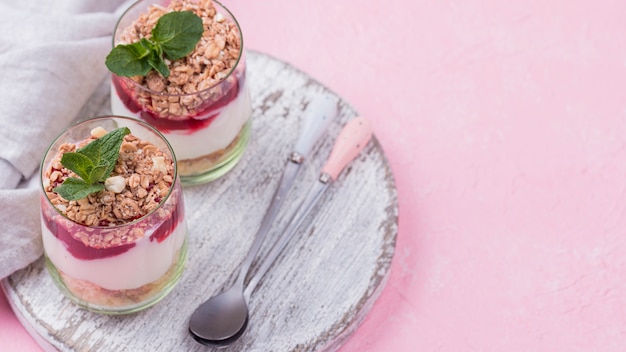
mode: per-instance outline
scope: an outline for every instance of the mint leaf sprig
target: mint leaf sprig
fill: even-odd
[[[185,57],[196,47],[204,31],[202,19],[191,11],[178,11],[168,13],[160,17],[151,33],[151,39],[142,38],[139,42],[114,47],[107,57],[105,63],[108,69],[116,75],[129,77],[136,76],[146,76],[153,68],[164,77],[171,75],[168,66],[165,62],[164,57],[170,60],[175,60]]]
[[[61,164],[66,168],[76,173],[81,178],[70,177],[66,178],[62,184],[53,190],[55,192],[65,199],[70,201],[84,198],[91,194],[105,189],[104,182],[113,171],[119,155],[121,145],[125,136],[131,132],[128,128],[124,127],[110,132],[100,138],[93,141],[83,147],[76,150],[76,152],[68,152],[64,154],[61,159]]]

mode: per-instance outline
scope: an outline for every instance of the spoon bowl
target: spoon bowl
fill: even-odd
[[[227,290],[211,298],[198,306],[191,316],[189,322],[189,330],[196,341],[205,344],[222,344],[221,342],[234,338],[236,339],[245,329],[248,319],[248,307],[245,300],[242,287],[236,284],[231,287]]]
[[[236,334],[229,338],[221,340],[211,340],[203,339],[193,333],[192,336],[195,341],[206,346],[214,347],[216,348],[220,348],[228,346],[232,344],[238,340],[242,336],[246,329],[248,324],[248,319],[246,319],[245,323],[242,327]]]

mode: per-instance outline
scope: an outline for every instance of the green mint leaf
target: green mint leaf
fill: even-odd
[[[90,194],[105,189],[104,182],[112,172],[118,159],[121,145],[125,136],[131,132],[128,128],[124,127],[110,132],[100,138],[93,141],[74,152],[65,153],[61,159],[61,164],[68,169],[76,173],[81,179],[70,177],[65,180],[62,184],[53,190],[66,200],[76,200],[84,198]]]
[[[190,11],[182,11],[180,12],[171,12],[162,16],[158,21],[152,32],[152,40],[161,47],[167,58],[171,60],[176,60],[184,57],[190,53],[196,46],[204,31],[202,20],[197,15]]]
[[[61,161],[62,165],[69,169],[73,171],[80,177],[84,180],[89,183],[93,183],[90,175],[94,167],[92,160],[88,157],[82,154],[74,152],[70,152],[63,154]]]
[[[56,187],[53,191],[60,195],[63,198],[70,201],[73,200],[78,200],[86,197],[90,194],[103,190],[105,188],[103,184],[98,183],[93,185],[88,183],[81,179],[71,177],[64,180],[62,185]]]
[[[110,173],[108,174],[107,175],[107,171],[109,168],[109,162],[105,162],[101,165],[99,165],[93,168],[90,173],[89,178],[90,179],[92,184],[98,182],[104,182]]]
[[[204,27],[201,18],[191,11],[181,11],[168,13],[160,17],[151,33],[151,40],[143,38],[137,43],[125,45],[117,45],[108,55],[105,61],[107,68],[116,75],[129,77],[136,76],[146,76],[153,68],[164,77],[169,77],[170,71],[164,60],[164,56],[171,60],[176,60],[184,57],[194,50],[204,31]]]
[[[129,45],[119,45],[112,49],[112,51],[106,56],[105,64],[110,71],[119,76],[124,76],[128,77],[137,76],[145,76],[152,68],[148,62],[148,58],[152,50],[148,48],[141,42],[137,42]]]
[[[145,38],[141,38],[139,43],[146,51],[146,52],[142,54],[142,58],[146,57],[147,58],[151,53],[155,51],[159,51],[160,49],[158,45],[152,42]]]
[[[148,59],[148,61],[149,65],[162,75],[164,77],[169,77],[170,73],[169,67],[167,65],[162,58],[163,57],[156,52],[153,52]]]
[[[106,165],[107,167],[104,173],[104,178],[108,177],[113,170],[118,159],[120,147],[123,141],[124,136],[130,133],[130,129],[123,127],[110,132],[100,138],[95,140],[83,147],[77,150],[76,152],[84,155],[91,159],[93,165]],[[100,180],[91,180],[94,182],[98,182]]]

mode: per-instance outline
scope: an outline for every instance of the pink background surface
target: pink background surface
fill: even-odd
[[[240,20],[248,48],[267,53],[293,64],[332,89],[373,122],[375,134],[384,148],[396,178],[400,210],[397,249],[387,287],[362,326],[353,335],[341,351],[626,351],[626,85],[626,4],[619,1],[388,1],[293,1],[281,0],[251,1],[224,0]],[[0,349],[4,351],[35,351],[39,349],[18,322],[1,295],[0,300]]]

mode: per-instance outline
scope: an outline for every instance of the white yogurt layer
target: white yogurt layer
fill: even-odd
[[[176,158],[180,160],[193,159],[204,156],[225,148],[235,139],[251,115],[251,100],[248,85],[248,80],[245,80],[244,86],[240,91],[237,97],[218,111],[211,111],[211,115],[219,111],[219,114],[207,127],[191,132],[183,130],[175,131],[161,132],[167,139],[176,154]],[[141,119],[140,113],[133,113],[127,109],[120,99],[113,85],[111,85],[111,103],[112,111],[114,115],[126,116]]]
[[[87,260],[77,259],[67,250],[65,244],[51,233],[45,224],[42,217],[42,235],[45,252],[56,268],[74,279],[84,280],[109,290],[134,289],[157,280],[167,272],[173,263],[179,259],[177,255],[183,244],[186,236],[186,224],[184,220],[178,223],[175,230],[163,241],[159,243],[157,240],[150,241],[150,233],[136,242],[136,245],[125,252],[111,257]]]

